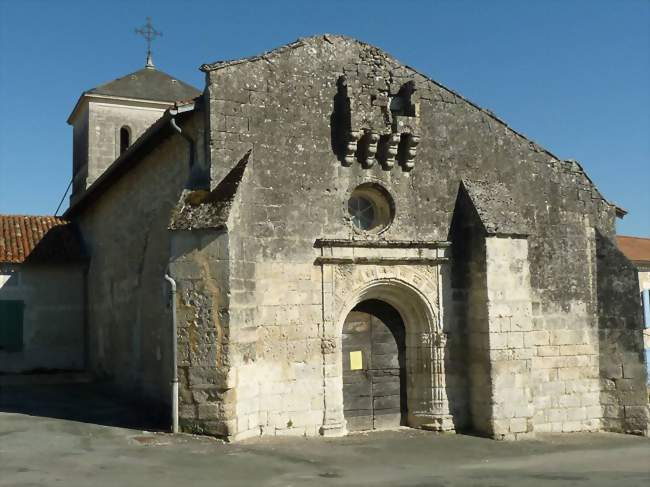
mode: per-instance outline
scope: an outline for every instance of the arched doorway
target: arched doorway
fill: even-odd
[[[407,424],[406,377],[406,337],[404,324],[398,311],[390,305],[377,299],[369,299],[357,304],[348,315],[343,325],[342,336],[343,368],[343,394],[344,414],[348,431],[354,431],[389,428]]]

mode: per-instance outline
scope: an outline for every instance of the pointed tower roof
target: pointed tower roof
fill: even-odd
[[[137,71],[98,86],[82,93],[68,118],[68,123],[72,124],[79,110],[85,102],[97,98],[115,98],[117,103],[124,103],[124,99],[148,103],[164,109],[175,102],[193,99],[201,95],[201,91],[190,85],[173,77],[162,71],[155,69],[152,63]]]
[[[165,102],[171,102],[195,98],[201,94],[199,90],[190,85],[172,77],[148,64],[145,68],[109,82],[87,91],[83,94],[93,94]]]

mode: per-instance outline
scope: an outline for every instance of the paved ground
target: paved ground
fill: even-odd
[[[0,386],[0,486],[24,487],[33,486],[99,487],[108,486],[193,486],[370,486],[433,487],[470,486],[493,487],[562,486],[617,487],[650,485],[650,439],[610,434],[592,434],[543,436],[533,441],[501,442],[461,435],[442,435],[407,429],[351,436],[337,439],[311,438],[257,439],[235,444],[226,444],[209,438],[151,432],[105,425],[136,420],[124,405],[106,396],[97,396],[97,391],[89,386],[44,386],[37,390]],[[85,404],[82,412],[77,404]]]

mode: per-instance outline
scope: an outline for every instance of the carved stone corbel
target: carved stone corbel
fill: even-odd
[[[373,166],[376,161],[377,146],[380,138],[379,134],[372,132],[367,132],[367,145],[365,153],[364,166],[365,168],[369,168]]]
[[[344,161],[344,166],[349,166],[354,163],[356,154],[358,141],[361,135],[361,132],[354,130],[356,131],[351,131],[348,135],[348,140],[346,146]]]
[[[404,170],[410,170],[414,167],[416,154],[417,154],[417,147],[420,141],[420,137],[416,135],[410,134],[407,139],[407,148],[406,157],[404,161]]]
[[[395,164],[397,158],[398,150],[400,139],[400,134],[396,133],[393,133],[389,136],[385,162],[383,164],[386,169],[391,169]]]

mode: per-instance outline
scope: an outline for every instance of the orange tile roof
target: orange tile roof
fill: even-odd
[[[650,238],[646,238],[626,236],[617,236],[617,243],[619,248],[626,256],[630,260],[637,263],[650,263]]]
[[[0,215],[0,263],[22,263],[28,260],[49,261],[72,261],[79,260],[83,255],[80,239],[70,223],[57,217],[50,216]]]

